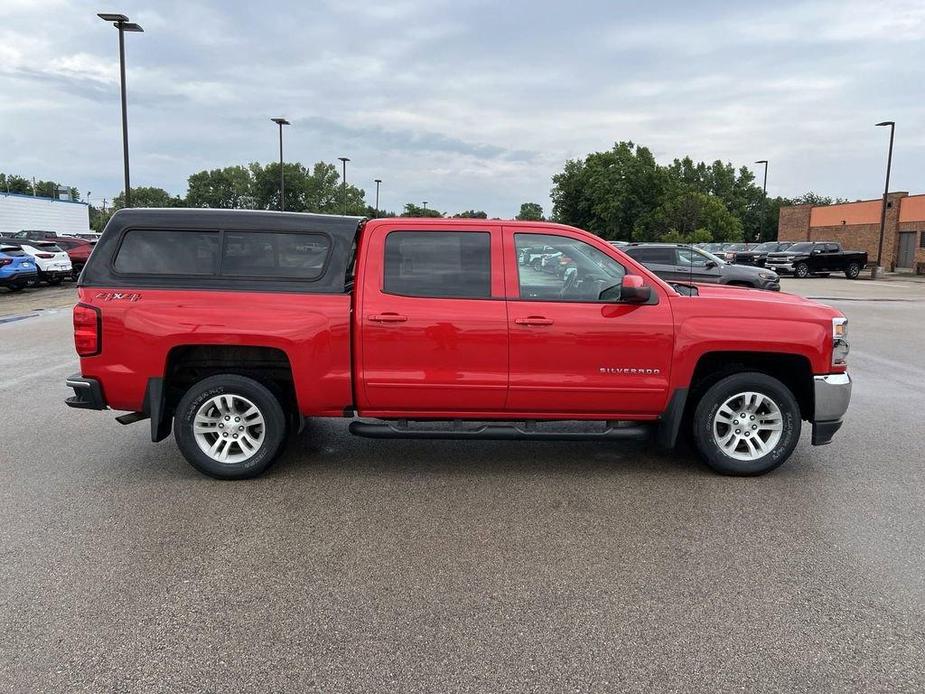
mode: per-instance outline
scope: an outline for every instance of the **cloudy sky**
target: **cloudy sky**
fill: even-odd
[[[408,200],[451,212],[475,207],[495,216],[512,216],[523,201],[538,201],[548,212],[551,177],[567,160],[627,139],[649,146],[663,163],[683,154],[749,165],[756,159],[770,159],[769,193],[789,195],[811,190],[852,199],[876,197],[881,190],[888,133],[872,124],[889,118],[898,122],[892,189],[925,192],[925,5],[922,1],[742,2],[671,0],[649,3],[602,1],[353,0],[252,2],[176,0],[100,4],[75,0],[0,0],[0,171],[61,181],[110,200],[122,187],[116,30],[95,17],[97,11],[121,11],[144,26],[145,33],[127,35],[130,133],[133,185],[156,185],[182,195],[190,172],[232,164],[276,159],[278,140],[270,116],[283,115],[294,123],[285,133],[287,159],[307,163],[349,155],[348,180],[364,188],[371,203],[374,178],[383,178],[382,208],[397,209]]]

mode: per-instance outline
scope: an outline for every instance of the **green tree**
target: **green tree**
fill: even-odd
[[[486,219],[489,217],[485,211],[468,210],[456,214],[451,217],[456,218]]]
[[[666,188],[667,176],[663,168],[657,164],[650,150],[630,142],[618,142],[610,151],[590,153],[584,160],[567,160],[563,171],[553,177],[553,216],[555,220],[583,228],[608,239],[632,240],[639,219],[657,207]]]
[[[431,208],[425,209],[416,205],[413,203],[406,203],[400,216],[405,217],[423,217],[440,218],[445,217],[443,213]]]
[[[164,189],[157,187],[131,187],[132,207],[149,208],[158,208],[181,207],[185,206],[185,200],[179,196],[172,196]],[[114,210],[120,209],[125,207],[124,191],[121,191],[113,200],[112,206]]]
[[[344,188],[341,184],[341,178],[335,165],[324,162],[316,162],[310,171],[300,163],[286,163],[283,168],[285,179],[285,210],[333,214],[344,214]],[[280,167],[277,162],[264,166],[254,162],[249,167],[254,180],[255,206],[260,209],[279,209]],[[346,188],[347,214],[356,215],[366,215],[365,192],[361,189],[348,184]]]
[[[641,218],[636,230],[637,239],[651,241],[687,241],[692,239],[696,232],[698,236],[703,237],[702,230],[706,230],[714,241],[737,241],[742,239],[743,229],[741,220],[730,212],[718,197],[693,190],[678,189],[665,199],[663,203],[650,213]]]
[[[543,210],[541,204],[530,202],[526,202],[521,204],[519,213],[514,217],[518,220],[529,221],[543,221],[544,219]]]
[[[237,165],[209,171],[204,170],[192,175],[188,179],[188,187],[186,203],[189,207],[198,207],[228,209],[254,209],[256,205],[253,171],[248,166]]]

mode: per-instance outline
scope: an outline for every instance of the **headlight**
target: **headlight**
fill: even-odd
[[[832,365],[845,365],[850,349],[847,337],[847,318],[843,317],[836,317],[832,319]]]
[[[776,273],[764,272],[760,272],[758,276],[762,279],[767,280],[774,280],[778,279],[778,275]]]

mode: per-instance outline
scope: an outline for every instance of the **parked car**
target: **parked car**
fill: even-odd
[[[88,241],[83,239],[72,237],[56,237],[53,239],[48,239],[60,247],[67,253],[72,265],[72,275],[75,280],[80,273],[95,245],[97,241]]]
[[[543,260],[546,256],[555,252],[554,248],[542,246],[536,247],[526,247],[518,251],[518,261],[520,265],[526,265],[532,267],[537,270],[541,269]]]
[[[42,241],[18,238],[0,238],[0,243],[6,243],[19,246],[32,260],[36,266],[38,281],[43,281],[51,285],[59,285],[63,279],[72,275],[73,269],[71,262],[67,253],[55,243],[48,241]]]
[[[866,252],[846,251],[836,242],[822,241],[824,242],[797,242],[781,252],[768,253],[767,267],[781,273],[788,273],[802,279],[813,275],[828,274],[832,272],[843,272],[848,279],[856,279],[869,260]]]
[[[39,240],[52,239],[58,236],[57,232],[46,230],[21,230],[10,236],[9,238]]]
[[[0,286],[6,287],[11,291],[18,291],[37,280],[37,271],[34,261],[17,245],[0,241]]]
[[[723,251],[723,259],[728,263],[734,263],[736,258],[736,253],[749,251],[757,246],[757,243],[729,243]]]
[[[771,241],[759,244],[755,244],[746,249],[737,249],[731,248],[726,251],[724,256],[727,261],[734,264],[751,265],[765,268],[768,254],[774,252],[781,252],[787,249],[793,242],[787,242]]]
[[[674,282],[712,283],[748,287],[773,291],[780,291],[780,278],[774,271],[753,267],[728,264],[718,257],[706,251],[685,245],[661,243],[632,244],[620,249],[643,264],[664,280]]]
[[[635,259],[591,233],[554,223],[481,220],[476,230],[467,219],[372,219],[294,213],[140,208],[115,212],[81,275],[72,323],[81,372],[68,378],[71,408],[123,410],[121,424],[150,420],[152,440],[163,440],[173,428],[180,451],[195,468],[214,477],[232,479],[259,475],[278,456],[288,435],[306,417],[363,417],[350,423],[349,432],[365,437],[533,440],[631,440],[653,434],[661,445],[672,447],[682,426],[689,426],[699,454],[715,471],[755,476],[783,464],[798,445],[803,420],[812,422],[812,444],[827,444],[841,425],[850,397],[846,319],[839,310],[793,295],[701,284],[677,291]],[[561,279],[504,260],[523,257],[525,248],[551,248],[575,261]],[[225,250],[235,243],[252,249],[244,265],[224,263]],[[593,430],[555,423],[579,419]]]

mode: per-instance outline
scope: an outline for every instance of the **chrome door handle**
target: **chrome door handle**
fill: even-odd
[[[407,321],[407,316],[402,315],[395,313],[388,312],[381,314],[373,314],[369,316],[369,321],[380,322],[403,322]]]
[[[554,321],[541,316],[529,316],[531,317],[520,318],[516,318],[514,322],[519,325],[532,326],[548,326],[553,325]]]

